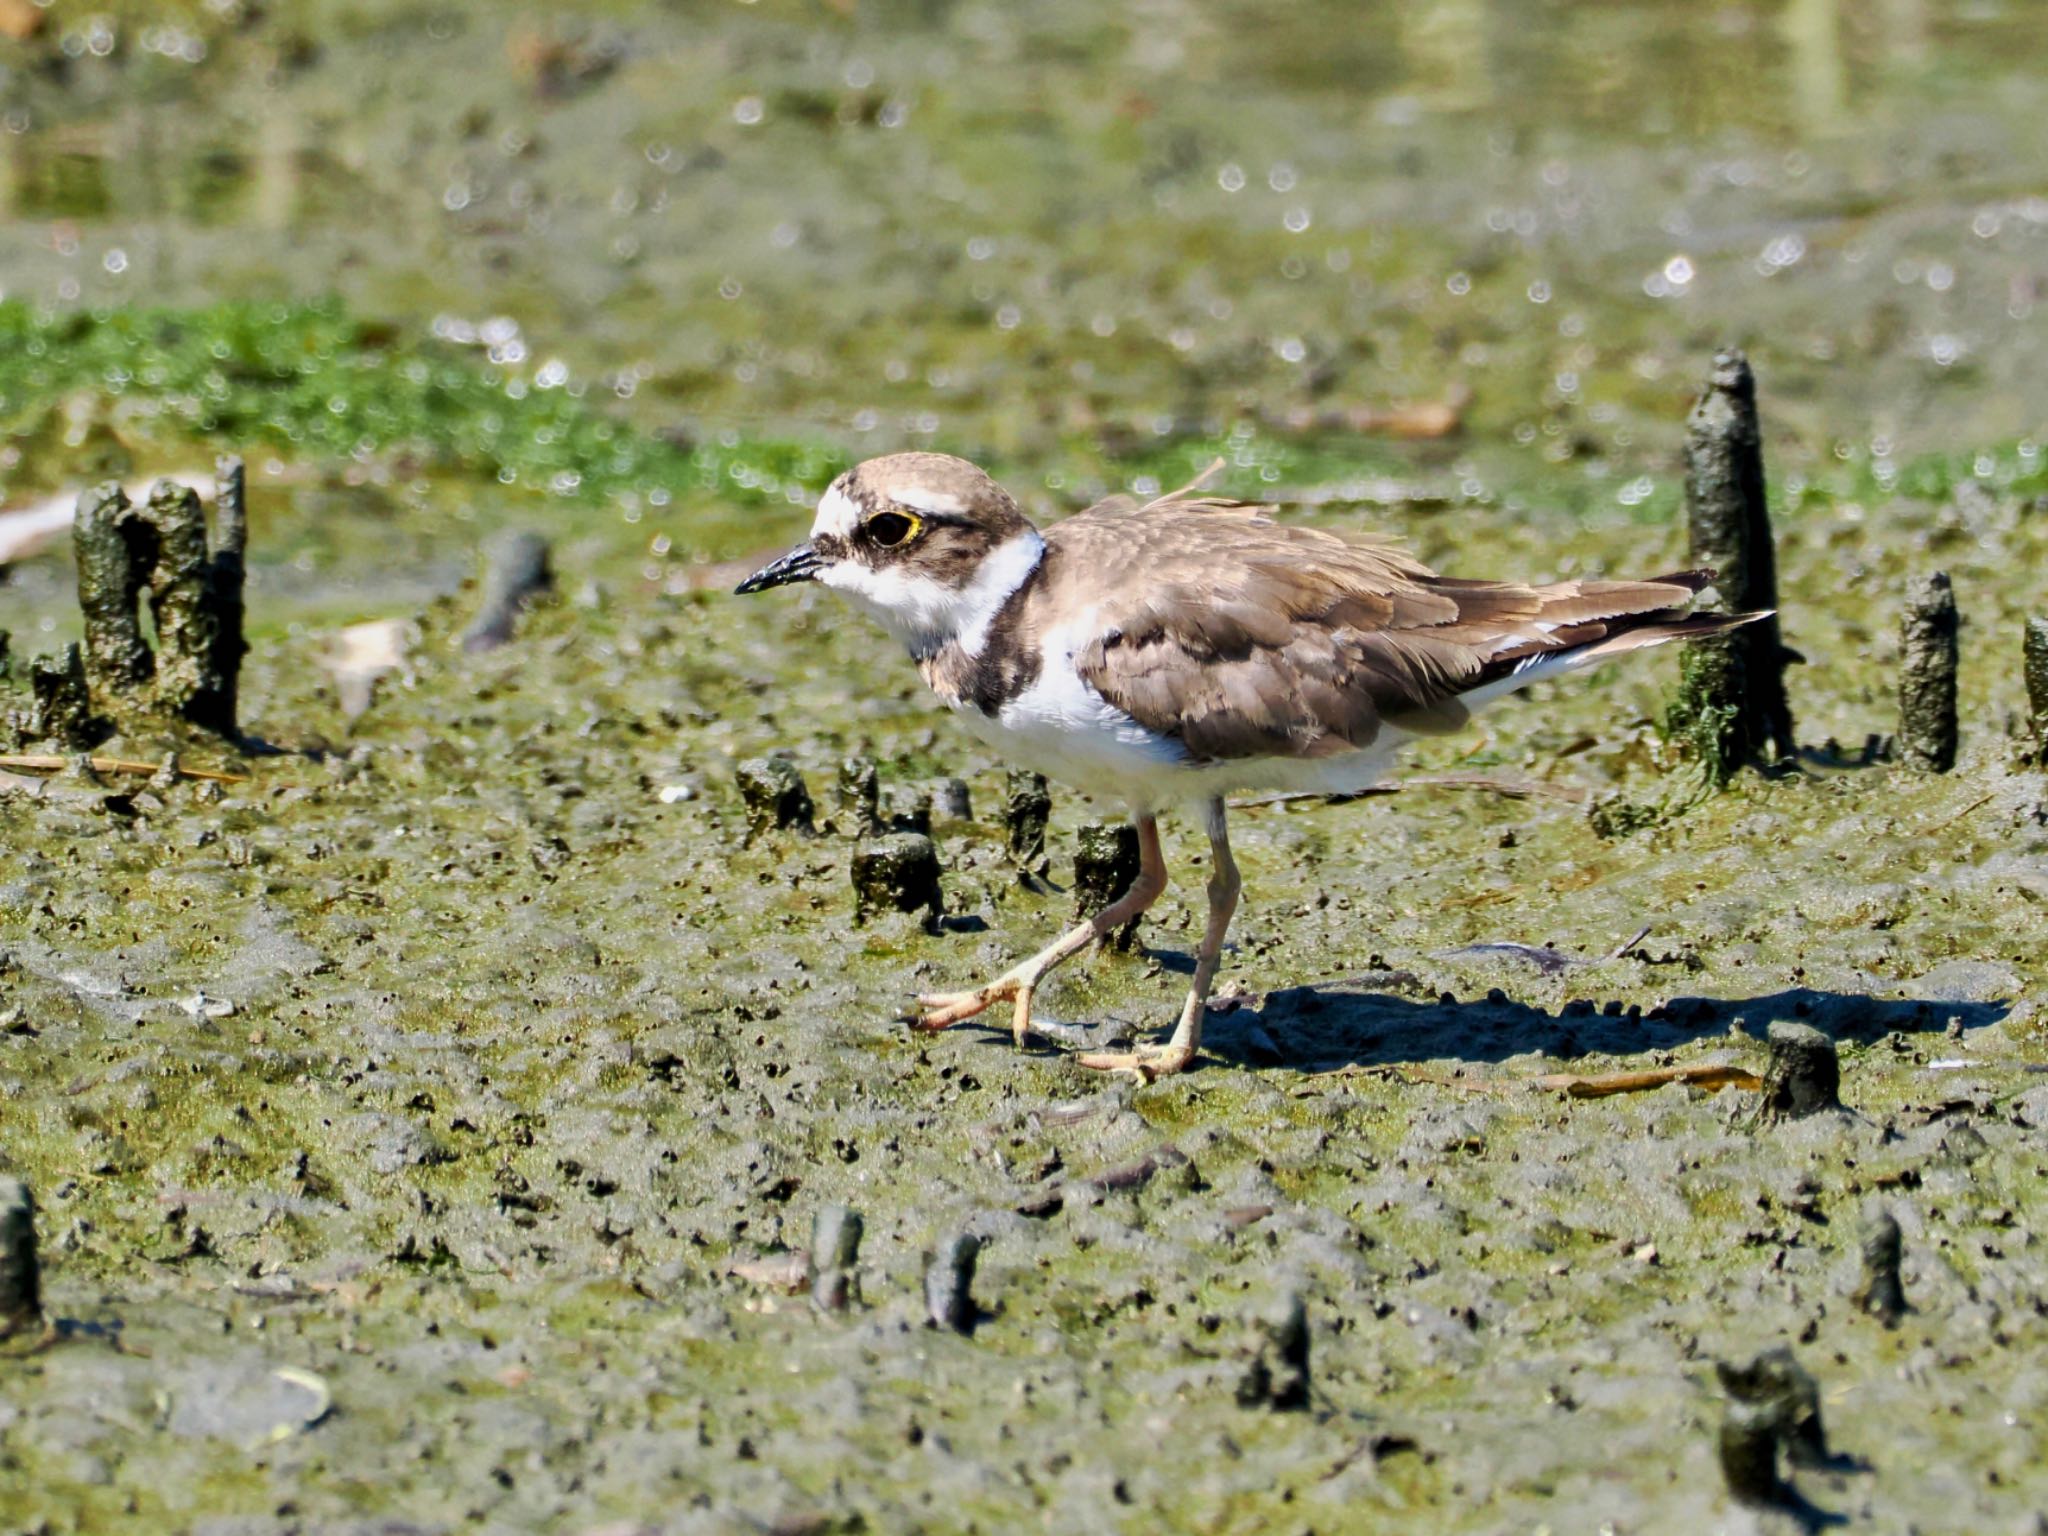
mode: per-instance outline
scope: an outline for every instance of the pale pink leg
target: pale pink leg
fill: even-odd
[[[918,1029],[938,1030],[974,1017],[1002,999],[1013,1002],[1012,1035],[1020,1046],[1029,1037],[1031,1005],[1035,988],[1050,971],[1092,942],[1102,939],[1144,913],[1164,891],[1168,879],[1154,816],[1146,814],[1136,817],[1140,848],[1140,873],[1129,889],[1109,906],[1050,945],[983,986],[967,991],[919,996],[912,1024]]]
[[[1206,817],[1213,853],[1213,866],[1208,884],[1209,912],[1192,983],[1172,1038],[1164,1045],[1141,1045],[1130,1052],[1086,1053],[1078,1058],[1081,1065],[1100,1070],[1130,1074],[1145,1082],[1187,1069],[1198,1052],[1208,996],[1218,968],[1224,939],[1235,911],[1242,884],[1228,844],[1225,803],[1219,798],[1210,801]]]

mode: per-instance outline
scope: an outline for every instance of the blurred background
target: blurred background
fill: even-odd
[[[2020,0],[1334,0],[1004,4],[989,0],[647,0],[548,8],[508,3],[0,0],[0,499],[16,513],[103,475],[205,466],[221,446],[249,453],[258,523],[255,623],[320,622],[458,580],[489,524],[534,523],[675,593],[698,565],[786,542],[829,475],[864,454],[929,444],[989,461],[1040,512],[1172,478],[1225,453],[1236,493],[1283,492],[1394,523],[1446,511],[1444,545],[1507,518],[1581,528],[1671,525],[1682,418],[1716,344],[1746,343],[1762,377],[1775,497],[1790,506],[2033,486],[2048,399],[2039,303],[2048,261],[2048,88],[2037,8]],[[61,550],[0,584],[0,627],[71,625]]]

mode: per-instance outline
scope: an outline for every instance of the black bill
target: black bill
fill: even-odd
[[[813,579],[818,569],[824,562],[809,544],[802,544],[747,578],[735,588],[735,595],[743,595],[786,584]]]

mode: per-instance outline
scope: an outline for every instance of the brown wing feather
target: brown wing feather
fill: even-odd
[[[1046,536],[1055,560],[1115,595],[1093,605],[1098,636],[1075,652],[1075,667],[1097,691],[1148,729],[1177,739],[1198,759],[1319,755],[1367,746],[1387,720],[1409,730],[1456,729],[1469,715],[1457,695],[1501,675],[1529,655],[1600,643],[1636,627],[1673,621],[1710,576],[1696,571],[1653,581],[1589,581],[1540,586],[1443,578],[1386,542],[1275,523],[1258,507],[1184,496],[1138,506],[1119,498],[1050,527]],[[1047,625],[1072,615],[1045,613]]]

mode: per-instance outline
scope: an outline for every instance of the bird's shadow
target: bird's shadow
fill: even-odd
[[[1227,1064],[1315,1071],[1444,1059],[1488,1063],[1531,1054],[1560,1059],[1666,1050],[1725,1034],[1738,1019],[1751,1035],[1761,1036],[1771,1021],[1796,1019],[1840,1041],[1867,1043],[1891,1033],[1943,1029],[1955,1018],[1967,1029],[1996,1023],[2007,1015],[2011,1003],[1888,999],[1799,988],[1734,1000],[1681,996],[1648,1011],[1623,1010],[1618,1004],[1568,1003],[1557,1014],[1507,999],[1448,1000],[1404,997],[1388,988],[1413,982],[1401,973],[1370,973],[1360,977],[1279,990],[1225,1012],[1211,1009],[1202,1034],[1204,1054]]]
[[[1787,1483],[1768,1507],[1785,1515],[1803,1532],[1816,1532],[1837,1528],[1849,1524],[1849,1517],[1815,1504],[1797,1489]]]

